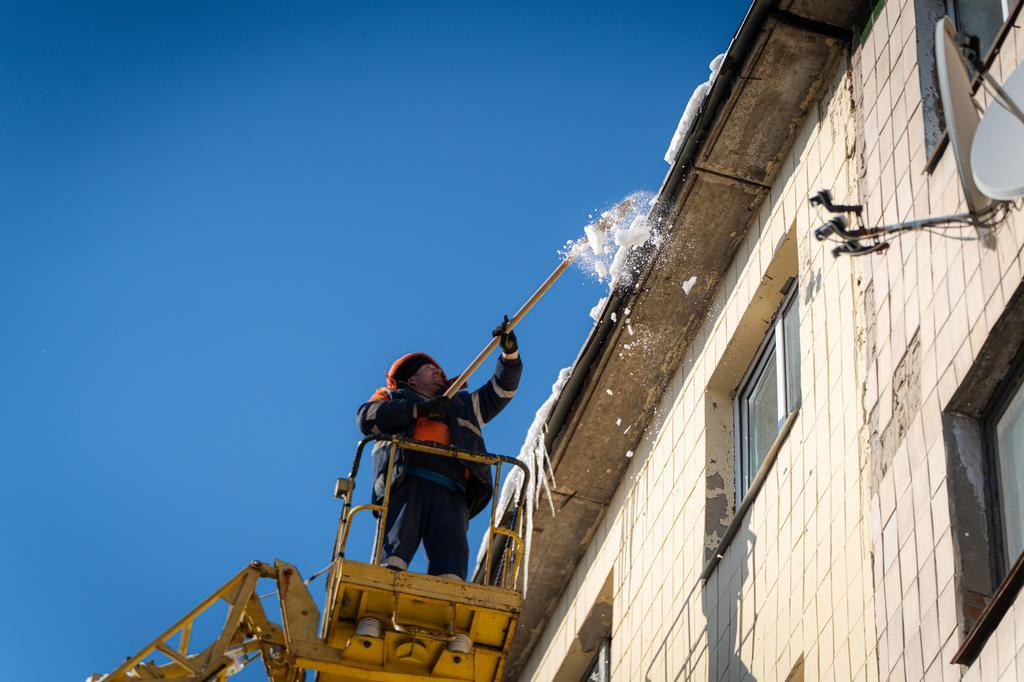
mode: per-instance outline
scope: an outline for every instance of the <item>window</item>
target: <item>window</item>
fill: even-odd
[[[1024,439],[1024,284],[1015,291],[943,412],[943,439],[946,451],[947,488],[954,555],[955,597],[962,641],[952,661],[967,666],[974,661],[1024,586]]]
[[[762,465],[788,415],[799,408],[801,399],[800,385],[799,309],[795,281],[791,279],[786,285],[783,301],[754,360],[737,389],[735,400],[735,411],[737,501],[744,497]]]
[[[1024,552],[1024,448],[1024,391],[1021,386],[1024,373],[1024,362],[1018,359],[1014,370],[999,391],[995,403],[987,421],[986,438],[992,458],[991,470],[995,477],[994,488],[999,512],[997,520],[1001,528],[1002,551],[999,563],[999,579],[1004,578],[1010,568]]]
[[[707,580],[744,524],[744,517],[758,495],[754,485],[758,475],[764,480],[778,449],[771,446],[785,440],[785,433],[796,421],[795,413],[788,414],[779,425],[780,405],[793,410],[800,404],[799,292],[796,282],[798,267],[796,226],[794,222],[777,246],[773,257],[761,274],[760,282],[749,298],[703,390],[704,414],[704,483],[705,503],[704,524],[704,567],[699,578]],[[741,436],[740,422],[741,404],[743,421],[749,427]],[[752,435],[749,429],[750,424],[762,426],[761,430]],[[747,460],[746,473],[741,473],[740,463]],[[786,389],[780,398],[778,391],[780,385]]]
[[[583,682],[609,682],[611,678],[610,675],[610,639],[606,638],[601,641],[598,649],[597,654],[588,673],[583,677]]]
[[[804,682],[804,658],[802,653],[793,668],[784,682]]]
[[[1017,0],[914,0],[914,12],[916,20],[918,64],[922,67],[918,71],[920,81],[922,101],[922,113],[925,125],[925,150],[929,160],[927,166],[928,173],[935,168],[944,146],[945,124],[941,111],[941,103],[939,99],[937,69],[935,65],[935,29],[937,21],[947,14],[952,19],[958,30],[978,37],[980,44],[980,56],[983,61],[998,41],[1004,25],[1017,10]]]
[[[981,56],[985,55],[992,46],[998,33],[1009,13],[1008,0],[946,0],[946,14],[950,16],[958,30],[977,36],[980,42]]]
[[[576,619],[576,633],[566,654],[553,677],[548,677],[558,682],[606,682],[610,679],[611,669],[610,646],[613,623],[614,579],[614,567],[609,572],[588,613],[583,619]]]

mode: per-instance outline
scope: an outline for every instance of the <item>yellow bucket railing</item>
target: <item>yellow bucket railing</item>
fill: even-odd
[[[368,436],[359,442],[351,471],[347,477],[338,479],[334,495],[343,500],[344,505],[340,515],[331,574],[328,585],[328,607],[324,609],[324,624],[329,622],[340,573],[337,569],[339,563],[344,560],[347,542],[353,519],[359,512],[370,511],[378,513],[374,543],[369,562],[376,565],[380,562],[384,538],[384,529],[391,497],[394,468],[399,450],[414,451],[471,463],[481,463],[495,467],[488,533],[484,540],[486,544],[484,563],[484,584],[514,590],[523,553],[524,507],[526,499],[517,500],[508,528],[502,526],[497,518],[502,464],[518,467],[522,472],[524,490],[530,473],[524,463],[514,458],[489,453],[475,452],[397,436]],[[365,448],[371,442],[390,442],[390,448],[384,494],[381,504],[364,504],[352,507],[356,478]],[[500,562],[492,580],[490,574],[493,555],[492,541],[495,535],[509,538],[501,552]]]
[[[295,567],[279,560],[270,565],[255,560],[108,675],[90,677],[105,682],[125,682],[136,679],[185,679],[223,682],[234,672],[233,667],[243,666],[260,656],[272,682],[294,682],[301,670],[348,671],[350,664],[343,651],[326,645],[327,625],[338,609],[337,596],[341,589],[345,549],[354,515],[367,510],[380,513],[370,563],[378,565],[383,543],[383,531],[391,495],[391,480],[399,450],[416,451],[471,463],[482,463],[495,467],[494,488],[483,571],[483,585],[514,592],[523,553],[524,499],[516,501],[509,522],[502,524],[497,517],[502,464],[521,468],[525,485],[529,472],[523,463],[512,458],[486,453],[471,452],[400,437],[368,437],[359,442],[350,475],[339,479],[334,494],[344,500],[331,563],[304,582]],[[377,440],[390,443],[387,480],[382,503],[352,506],[355,481],[366,445]],[[193,623],[220,601],[229,605],[225,624],[211,644],[191,652]],[[276,581],[283,625],[269,621],[255,587],[261,578]],[[426,630],[423,626],[400,619],[398,596],[396,591],[392,622],[397,630],[444,638],[455,633],[452,625],[444,634]],[[309,581],[329,570],[326,605],[321,615],[307,588]],[[144,659],[153,654],[161,654],[169,661],[161,665]],[[497,564],[493,563],[494,545],[500,545]],[[493,543],[496,537],[508,539],[503,543]],[[315,634],[319,618],[321,635]],[[452,604],[452,621],[456,613]]]

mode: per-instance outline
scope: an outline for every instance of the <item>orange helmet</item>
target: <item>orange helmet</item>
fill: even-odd
[[[450,383],[439,363],[430,356],[424,353],[409,353],[396,360],[391,366],[386,375],[386,382],[387,388],[394,390],[398,388],[398,377],[402,368],[411,361],[415,360],[417,367],[428,363],[433,365],[439,369],[446,385]]]

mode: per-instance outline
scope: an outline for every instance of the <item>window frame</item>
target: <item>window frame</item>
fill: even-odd
[[[960,28],[957,15],[959,11],[959,4],[962,0],[944,0],[947,14],[958,28]],[[1013,7],[1008,0],[998,0],[1002,14],[1002,18],[1004,23],[1008,20],[1010,12],[1012,11]]]
[[[988,472],[988,488],[994,513],[990,514],[995,545],[995,581],[997,585],[1005,581],[1015,563],[1024,555],[1024,550],[1016,557],[1009,557],[1006,529],[1005,510],[1003,502],[1004,493],[1001,481],[997,426],[1014,398],[1024,387],[1024,348],[1014,360],[1012,366],[994,393],[989,407],[982,418],[982,433]]]
[[[948,14],[951,0],[920,0],[915,5],[918,23],[916,30],[918,42],[918,63],[929,62],[932,66],[931,70],[919,69],[919,76],[922,93],[920,112],[925,124],[925,149],[926,157],[924,172],[930,174],[934,172],[948,145],[949,139],[942,114],[935,77],[934,63],[935,59],[934,30],[935,22],[943,15],[936,11],[936,5],[942,5],[942,14]],[[1004,20],[993,39],[992,45],[979,57],[986,68],[990,68],[1001,49],[1010,29],[1014,27],[1019,14],[1024,5],[1024,0],[1000,0]],[[976,80],[972,85],[972,93],[981,85]],[[950,14],[955,26],[960,30],[956,17]]]
[[[1019,284],[1006,303],[966,373],[942,410],[944,447],[946,451],[947,499],[949,507],[954,568],[954,594],[960,642],[950,662],[961,665],[972,665],[1020,595],[1024,584],[1024,552],[1011,560],[1005,553],[1001,502],[998,498],[998,461],[993,456],[993,429],[1024,380],[1024,284]],[[977,490],[980,481],[984,490]]]
[[[802,402],[802,395],[798,385],[796,405],[790,405],[788,400],[791,377],[786,361],[787,354],[785,329],[787,313],[794,307],[799,305],[797,280],[791,277],[782,288],[783,298],[770,323],[764,338],[755,353],[754,358],[738,384],[733,399],[733,423],[735,466],[735,498],[737,506],[747,496],[758,473],[768,460],[766,455],[753,471],[750,465],[750,432],[749,399],[773,356],[776,368],[776,403],[777,407],[776,436],[782,431],[782,427],[789,415],[798,410]],[[798,353],[797,378],[799,383],[799,357]]]
[[[1001,14],[1000,29],[998,29],[992,37],[992,43],[979,57],[989,53],[995,46],[999,38],[1002,27],[1009,21],[1010,15],[1012,8],[1009,4],[1008,0],[989,0],[994,4],[998,4]],[[963,13],[960,7],[960,3],[964,0],[944,0],[944,5],[946,14],[951,20],[958,31],[964,30],[960,16]]]

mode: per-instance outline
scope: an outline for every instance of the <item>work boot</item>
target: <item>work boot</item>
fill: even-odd
[[[408,569],[408,564],[398,556],[392,555],[385,558],[381,563],[382,566],[396,571],[404,571]]]

